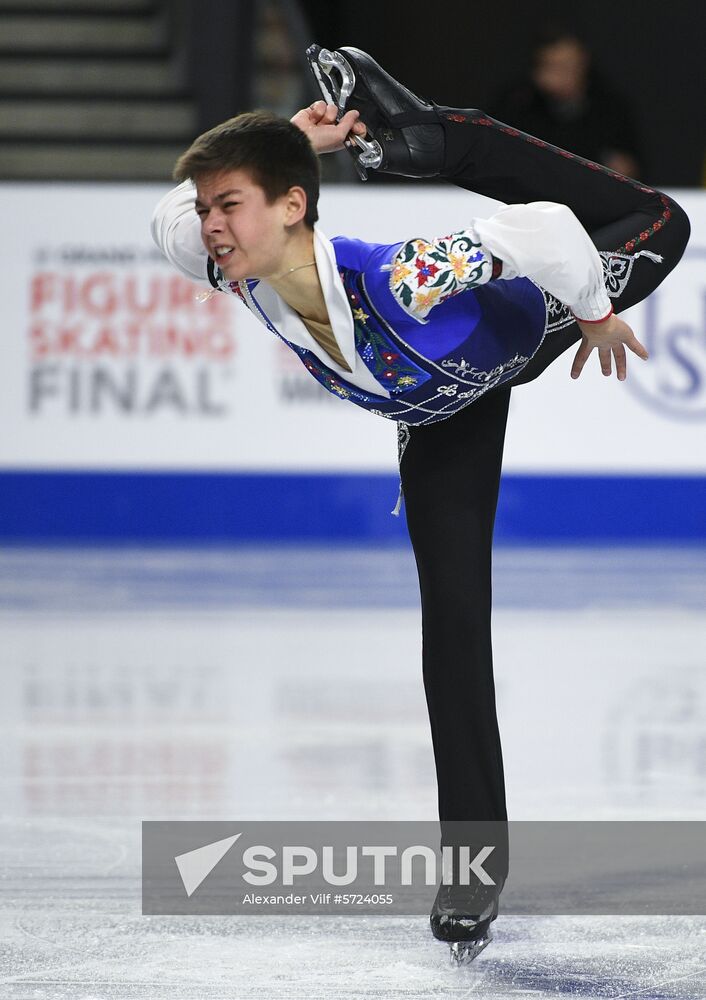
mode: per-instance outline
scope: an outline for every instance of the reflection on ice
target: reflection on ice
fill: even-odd
[[[432,939],[424,918],[149,918],[139,915],[141,819],[434,819],[436,791],[421,676],[419,609],[410,554],[406,552],[79,552],[0,552],[0,650],[2,673],[0,767],[3,907],[0,913],[0,995],[9,998],[118,998],[379,997],[432,998],[449,996],[703,998],[706,994],[706,918],[498,918],[494,942],[469,969],[451,970],[445,947]],[[495,663],[511,817],[515,819],[704,819],[706,812],[706,673],[703,668],[704,553],[505,552],[496,559]],[[353,562],[359,584],[350,586]]]

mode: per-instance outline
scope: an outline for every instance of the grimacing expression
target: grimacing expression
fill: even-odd
[[[195,209],[201,221],[201,235],[205,248],[228,280],[243,280],[247,278],[265,278],[278,272],[281,268],[291,227],[302,216],[297,211],[297,201],[291,193],[301,190],[294,188],[268,204],[264,190],[255,183],[247,171],[240,169],[206,174],[196,179],[196,196]]]

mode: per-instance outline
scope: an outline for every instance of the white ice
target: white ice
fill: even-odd
[[[491,946],[468,968],[451,968],[446,946],[431,939],[426,917],[145,917],[140,912],[140,821],[147,819],[435,819],[434,771],[420,671],[420,621],[412,556],[407,550],[333,550],[94,551],[6,550],[0,554],[1,802],[0,998],[48,1000],[111,998],[198,1000],[241,998],[543,998],[561,996],[679,1000],[706,997],[706,917],[499,917]],[[698,550],[503,550],[495,561],[495,664],[511,819],[705,819],[706,815],[706,689],[705,652],[706,553]]]

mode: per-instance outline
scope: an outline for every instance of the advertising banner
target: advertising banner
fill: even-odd
[[[395,425],[343,402],[320,388],[293,353],[263,328],[238,302],[220,294],[198,299],[204,289],[180,276],[163,259],[149,236],[149,215],[166,187],[155,185],[6,184],[0,187],[0,203],[12,249],[0,276],[4,313],[0,371],[1,469],[395,472]],[[514,392],[505,459],[505,472],[540,473],[700,474],[706,472],[706,193],[681,192],[676,195],[691,217],[694,236],[684,261],[649,300],[624,315],[651,352],[648,364],[630,357],[627,383],[602,377],[593,358],[577,383],[568,376],[573,350],[566,353],[539,380]],[[377,242],[436,235],[463,227],[472,217],[492,214],[498,203],[450,187],[365,188],[327,187],[322,193],[321,226],[328,235],[344,233]]]

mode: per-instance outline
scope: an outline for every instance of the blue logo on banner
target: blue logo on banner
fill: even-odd
[[[651,357],[646,364],[634,358],[629,363],[628,387],[641,401],[671,417],[688,420],[706,420],[706,282],[702,279],[706,266],[706,249],[688,250],[673,275],[668,277],[664,286],[648,298],[640,308],[639,319],[629,320],[637,336],[647,348]]]

